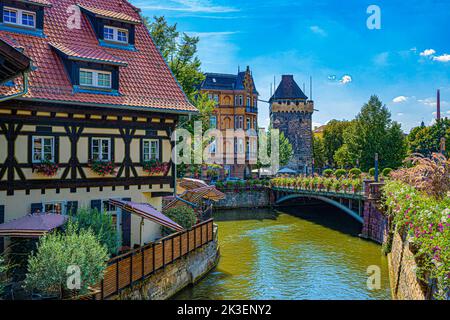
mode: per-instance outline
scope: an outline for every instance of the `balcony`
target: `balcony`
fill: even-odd
[[[251,107],[247,106],[246,109],[246,113],[253,113],[257,114],[258,112],[258,108],[256,107]]]

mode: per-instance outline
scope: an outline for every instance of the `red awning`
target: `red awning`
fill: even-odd
[[[114,199],[110,199],[109,202],[113,205],[131,213],[139,216],[143,218],[157,223],[161,225],[172,229],[178,231],[183,231],[184,228],[160,212],[153,207],[149,204],[143,203],[137,203],[129,201],[118,200]]]
[[[44,235],[49,232],[63,225],[67,221],[68,217],[63,215],[42,213],[37,214],[29,215],[23,217],[0,225],[0,236],[3,236],[29,238],[39,237]]]

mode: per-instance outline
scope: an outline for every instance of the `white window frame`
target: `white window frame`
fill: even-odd
[[[210,115],[210,128],[215,129],[219,128],[218,127],[218,125],[217,120],[218,120],[216,115],[212,115],[211,117]],[[213,121],[212,121],[214,118],[214,124],[215,124],[213,127]]]
[[[44,202],[42,203],[42,207],[43,213],[56,213],[54,212],[53,212],[45,210],[46,205],[52,205],[61,204],[61,215],[67,215],[67,201],[61,201],[57,200],[55,201],[50,201]]]
[[[111,138],[103,138],[93,137],[91,141],[91,153],[92,159],[90,160],[97,161],[102,161],[104,162],[111,161]],[[108,141],[108,157],[107,159],[103,159],[103,153],[101,149],[102,147],[102,141]],[[99,154],[100,158],[94,158],[94,140],[98,140],[99,142]]]
[[[40,163],[45,160],[44,144],[43,141],[45,139],[51,139],[52,141],[51,147],[52,149],[51,154],[52,156],[50,160],[47,161],[54,162],[55,160],[55,137],[51,136],[32,136],[32,144],[31,148],[32,158],[32,163]],[[42,139],[41,155],[41,159],[37,161],[34,157],[35,153],[35,141],[38,139]]]
[[[5,6],[3,9],[3,22],[8,25],[19,26],[27,28],[34,29],[36,28],[36,12],[10,7]],[[6,11],[11,11],[16,12],[16,23],[10,22],[5,22],[4,19],[4,12]],[[31,15],[34,17],[33,22],[33,26],[23,24],[23,22],[22,18],[24,13],[27,14]]]
[[[103,33],[103,37],[105,41],[110,41],[124,44],[128,44],[129,42],[129,30],[121,28],[106,25],[105,24],[104,29],[108,28],[113,30],[113,39],[107,39],[104,37],[105,33],[104,31]],[[119,40],[119,35],[118,37],[119,31],[121,32],[125,32],[126,34],[126,41]]]
[[[158,160],[159,162],[160,147],[161,147],[158,139],[143,139],[142,144],[142,150],[143,154],[142,159],[145,161]],[[156,156],[153,158],[152,159],[151,146],[152,142],[156,142]],[[148,152],[148,156],[146,160],[145,143],[148,142],[149,144]]]
[[[85,87],[92,87],[106,89],[111,89],[112,87],[112,72],[99,70],[91,69],[80,68],[79,73],[79,80],[80,86]],[[81,83],[81,72],[88,72],[92,73],[92,84],[85,84]],[[110,79],[110,86],[103,86],[99,85],[99,74],[104,74],[109,75]]]

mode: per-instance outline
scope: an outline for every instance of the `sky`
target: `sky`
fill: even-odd
[[[237,73],[239,67],[243,70],[248,64],[252,71],[261,101],[270,99],[270,89],[275,77],[277,86],[283,74],[293,74],[300,87],[306,86],[306,95],[310,97],[309,78],[314,79],[312,96],[317,110],[313,116],[313,126],[319,126],[333,119],[353,119],[372,94],[376,94],[391,111],[392,119],[400,123],[405,133],[423,121],[427,125],[431,124],[436,114],[436,90],[441,89],[441,107],[443,116],[450,115],[450,1],[446,0],[339,0],[176,0],[131,0],[133,4],[140,8],[146,16],[165,16],[169,23],[177,23],[179,31],[199,37],[198,55],[202,62],[202,72]],[[259,125],[267,127],[269,123],[268,103],[259,102]],[[373,11],[372,5],[376,5],[379,11]]]

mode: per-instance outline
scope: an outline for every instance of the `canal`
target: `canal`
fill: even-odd
[[[174,299],[212,300],[231,299],[385,299],[391,299],[388,274],[387,259],[382,255],[380,245],[358,238],[361,226],[345,214],[329,206],[295,207],[259,210],[255,209],[217,212],[213,216],[219,227],[219,238],[221,257],[218,267],[197,284],[180,292]],[[381,271],[381,285],[379,290],[368,290],[367,285],[367,270],[368,266],[378,266]]]

